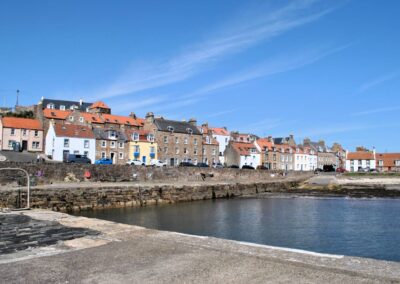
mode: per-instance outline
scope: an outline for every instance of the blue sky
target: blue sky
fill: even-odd
[[[58,1],[2,0],[0,4],[0,86],[1,104],[15,105],[15,89],[21,90],[20,102],[27,105],[37,103],[41,97],[65,99],[104,100],[116,114],[128,114],[132,111],[141,116],[149,111],[173,119],[196,118],[213,126],[226,126],[230,129],[250,132],[263,136],[280,136],[293,133],[298,143],[305,137],[324,139],[330,143],[337,141],[350,149],[362,145],[382,151],[400,151],[400,99],[398,91],[400,87],[400,17],[400,1],[392,0],[336,1],[241,1],[237,0],[169,1],[128,1],[79,0]]]

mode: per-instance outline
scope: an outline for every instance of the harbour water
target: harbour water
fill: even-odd
[[[80,215],[161,230],[173,231],[182,233],[222,238],[325,253],[373,258],[385,260],[400,261],[400,199],[313,198],[301,197],[285,198],[238,199],[194,202],[169,205],[134,208],[112,209],[93,211],[79,212]]]

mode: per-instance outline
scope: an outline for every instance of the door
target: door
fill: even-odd
[[[27,151],[28,149],[28,141],[24,140],[22,142],[22,151]]]
[[[170,166],[174,166],[175,165],[174,162],[174,158],[171,158],[170,161]]]
[[[113,164],[115,164],[115,154],[116,153],[112,152],[110,154],[110,159],[111,159]]]
[[[146,163],[146,156],[142,156],[142,161],[145,165]]]
[[[70,150],[64,150],[63,153],[63,161],[66,161],[68,157],[69,151]]]

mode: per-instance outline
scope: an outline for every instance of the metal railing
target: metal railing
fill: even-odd
[[[27,207],[23,208],[17,208],[20,210],[25,210],[30,209],[30,180],[29,173],[25,170],[21,168],[0,168],[0,171],[12,170],[17,171],[21,171],[25,173],[27,178]]]

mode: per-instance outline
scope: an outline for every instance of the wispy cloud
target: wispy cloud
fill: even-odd
[[[251,18],[248,17],[244,18],[239,28],[219,32],[219,36],[217,36],[188,48],[176,56],[163,62],[143,64],[135,64],[131,70],[128,70],[113,82],[98,89],[91,92],[91,99],[98,99],[115,97],[155,88],[182,81],[200,72],[203,68],[211,65],[227,56],[241,51],[262,41],[270,39],[295,28],[317,20],[334,10],[336,7],[320,8],[321,1],[304,0],[293,1],[286,6],[280,9],[272,11],[258,11],[262,16]]]
[[[395,106],[397,107],[389,107],[373,109],[364,111],[358,112],[353,113],[352,116],[362,116],[374,114],[380,113],[384,113],[389,112],[396,111],[400,110],[400,106]]]
[[[399,74],[397,73],[391,73],[373,79],[370,81],[365,83],[358,89],[357,94],[363,93],[374,87],[399,76]]]
[[[212,113],[212,114],[204,116],[207,118],[213,118],[221,116],[226,115],[233,113],[237,111],[237,109],[228,109],[230,110],[226,110]]]

